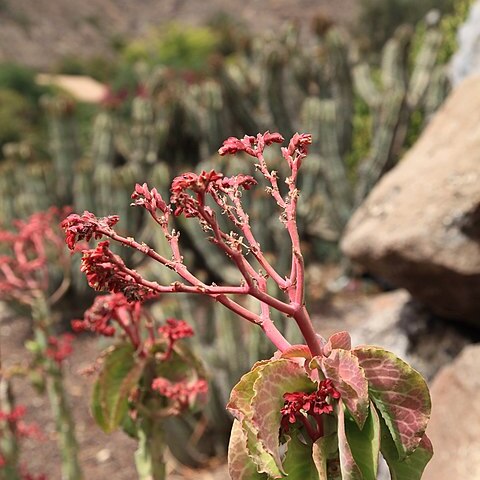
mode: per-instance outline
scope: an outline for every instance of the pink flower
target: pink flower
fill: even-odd
[[[259,134],[255,137],[253,136],[244,136],[242,140],[235,137],[230,137],[226,140],[224,142],[222,146],[217,152],[222,156],[229,154],[235,154],[239,152],[244,152],[256,158],[257,153],[263,153],[264,146],[268,146],[274,143],[283,143],[284,139],[279,133],[271,133],[268,131],[263,134]]]
[[[288,432],[289,425],[296,423],[296,421],[308,415],[318,419],[322,414],[329,414],[333,412],[332,399],[340,399],[340,393],[334,388],[333,383],[330,379],[319,381],[317,391],[310,393],[301,392],[285,393],[283,397],[285,401],[284,406],[281,410],[282,418],[281,426],[284,432]]]
[[[81,215],[75,214],[71,214],[61,222],[61,227],[65,233],[65,240],[69,249],[73,251],[77,242],[81,240],[89,241],[92,237],[99,240],[104,235],[103,231],[111,229],[119,221],[119,217],[116,215],[112,215],[105,217],[97,218],[93,213],[86,211]]]
[[[17,405],[19,406],[14,407],[12,411],[7,413],[8,412],[2,411],[0,409],[0,421],[6,421],[15,423],[22,419],[25,415],[26,411],[26,407],[22,405]]]
[[[86,273],[87,280],[89,285],[96,290],[101,291],[108,291],[112,293],[123,293],[128,300],[133,302],[148,299],[156,294],[152,289],[138,283],[136,279],[131,275],[123,261],[119,256],[110,251],[109,246],[109,241],[104,241],[99,243],[95,249],[88,250],[84,250],[81,265],[81,271]]]
[[[303,134],[295,133],[289,143],[288,147],[286,151],[289,156],[293,156],[295,152],[296,153],[305,156],[308,154],[308,147],[312,142],[312,134]]]
[[[288,162],[289,165],[292,170],[295,164],[297,171],[300,167],[303,159],[307,156],[308,152],[308,147],[312,142],[312,136],[309,134],[303,134],[295,133],[289,143],[288,148],[282,148],[282,153],[284,157]]]
[[[73,330],[77,332],[86,331],[94,332],[104,336],[113,336],[115,333],[115,327],[111,324],[119,319],[123,312],[133,312],[137,307],[135,302],[128,302],[125,296],[119,292],[115,294],[104,295],[96,297],[92,306],[85,311],[83,320],[74,320],[72,323]]]
[[[152,214],[156,214],[156,211],[159,210],[164,214],[169,213],[169,207],[155,187],[149,191],[148,186],[145,182],[143,185],[135,184],[135,190],[130,197],[135,201],[131,204],[133,205],[142,206]]]
[[[177,340],[193,336],[194,332],[191,326],[186,322],[182,320],[178,320],[173,318],[168,318],[165,325],[158,328],[158,332],[166,337],[172,343]]]
[[[10,423],[13,427],[15,433],[18,437],[33,438],[43,438],[43,435],[39,428],[37,424],[33,423],[28,424],[23,421],[23,419],[26,413],[26,407],[22,405],[18,405],[10,412],[0,411],[0,421],[5,421]]]
[[[197,397],[205,395],[208,391],[208,384],[203,378],[195,381],[184,381],[172,382],[167,379],[162,377],[158,377],[153,380],[152,385],[153,390],[170,400],[171,405],[177,413],[180,413],[194,403]]]
[[[0,250],[5,250],[7,254],[0,256],[0,299],[15,300],[23,304],[31,304],[33,295],[40,291],[49,294],[49,286],[48,262],[52,260],[58,264],[67,261],[61,232],[58,225],[61,213],[66,213],[65,209],[61,212],[56,208],[51,208],[46,211],[33,214],[27,219],[14,221],[12,231],[0,231]]]
[[[250,190],[252,186],[256,186],[258,182],[250,175],[239,174],[231,177],[223,177],[220,182],[221,188],[232,188],[237,191],[239,188],[243,188],[245,190]]]
[[[48,342],[48,347],[46,351],[46,355],[60,364],[73,352],[73,345],[74,335],[66,333],[58,337],[49,337]]]
[[[192,172],[188,172],[173,179],[171,186],[171,195],[170,202],[176,206],[174,213],[177,216],[183,213],[188,218],[198,216],[200,207],[203,206],[203,197],[209,190],[212,184],[223,178],[223,174],[211,170],[210,172],[203,171],[198,175]],[[186,191],[190,191],[197,194],[194,198]]]

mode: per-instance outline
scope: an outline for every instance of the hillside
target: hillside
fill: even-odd
[[[340,23],[348,22],[354,15],[355,0],[298,0],[294,2],[286,0],[243,0],[241,10],[238,9],[239,2],[232,0],[189,1],[183,0],[90,0],[83,2],[72,0],[0,0],[0,60],[14,61],[34,67],[45,68],[68,56],[88,57],[112,54],[115,44],[122,40],[139,36],[147,32],[150,28],[173,20],[190,24],[200,24],[219,12],[226,12],[245,21],[254,32],[273,28],[281,22],[291,19],[307,23],[316,13],[323,12]]]

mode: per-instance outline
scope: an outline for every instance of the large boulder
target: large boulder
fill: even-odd
[[[439,316],[465,320],[480,327],[480,76],[473,76],[457,87],[414,146],[397,166],[382,179],[353,216],[347,227],[342,243],[344,253],[376,275],[396,286],[405,288],[417,299]]]
[[[480,479],[480,371],[478,367],[480,363],[480,345],[474,345],[466,348],[454,362],[440,371],[434,381],[431,388],[432,404],[432,416],[427,431],[434,447],[434,455],[422,478],[424,480]]]

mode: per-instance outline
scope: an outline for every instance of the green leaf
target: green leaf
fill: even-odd
[[[278,468],[283,471],[279,448],[279,432],[282,415],[280,411],[284,404],[283,394],[289,392],[313,392],[317,386],[309,379],[304,368],[294,361],[283,359],[270,361],[262,366],[253,386],[254,394],[251,404],[252,410],[252,423],[257,432],[257,436],[265,448],[273,457]]]
[[[364,370],[368,382],[370,396],[389,429],[400,457],[404,458],[415,450],[423,437],[430,415],[431,405],[430,396],[426,382],[421,375],[406,363],[392,353],[377,347],[368,346],[355,348],[352,352],[358,357],[360,365]]]
[[[346,416],[345,426],[347,439],[350,446],[353,457],[356,463],[360,469],[363,476],[363,480],[377,480],[378,461],[380,450],[380,425],[378,415],[373,405],[370,405],[369,415],[362,430],[360,430],[354,420]]]
[[[259,441],[257,432],[250,420],[243,420],[242,426],[247,437],[247,449],[252,460],[257,467],[258,472],[267,474],[268,478],[282,478],[283,476],[272,455],[266,450],[261,441]]]
[[[392,480],[420,480],[427,464],[433,456],[433,450],[431,442],[426,435],[423,436],[417,448],[408,456],[401,460],[398,455],[396,447],[389,430],[384,422],[381,418],[381,451],[388,465]]]
[[[340,400],[337,407],[338,417],[338,442],[340,462],[340,467],[342,475],[342,480],[364,480],[360,469],[356,463],[351,450],[346,434],[344,409],[343,402]]]
[[[297,435],[293,435],[288,442],[288,449],[283,464],[284,469],[288,476],[288,480],[321,480],[312,456],[312,446],[302,443],[299,439]]]
[[[100,385],[98,381],[96,381],[93,387],[92,397],[91,402],[91,413],[97,424],[102,430],[107,431],[108,429],[108,425],[104,415],[103,409],[101,405],[100,396]]]
[[[257,473],[257,467],[250,457],[247,447],[247,437],[243,429],[241,424],[238,420],[234,420],[232,428],[228,450],[228,467],[230,478],[233,480],[268,480],[268,476],[264,473]]]
[[[236,419],[242,420],[246,417],[251,416],[251,404],[254,393],[253,386],[259,375],[262,367],[266,362],[264,363],[256,364],[250,371],[243,375],[238,383],[232,389],[229,402],[226,407]]]
[[[107,353],[103,367],[94,387],[91,407],[93,415],[99,426],[107,433],[114,431],[123,421],[128,409],[128,398],[131,391],[137,384],[140,378],[144,365],[136,356],[133,346],[129,344],[121,344],[114,347]]]
[[[338,454],[337,435],[335,434],[325,436],[321,437],[313,444],[312,457],[317,469],[319,480],[342,480],[338,462]]]
[[[258,433],[252,422],[253,409],[251,405],[254,394],[253,386],[258,378],[262,369],[269,361],[263,361],[255,364],[251,371],[244,375],[233,389],[230,398],[227,408],[241,423],[249,458],[257,467],[256,471],[263,473],[267,473],[269,477],[277,478],[281,478],[282,475],[271,454],[266,451],[263,445],[257,438]]]
[[[362,428],[368,415],[369,398],[368,397],[368,385],[366,377],[357,357],[353,355],[350,351],[342,349],[334,349],[328,357],[321,359],[321,363],[326,377],[332,380],[336,389],[340,392],[342,400],[354,418],[360,428]]]

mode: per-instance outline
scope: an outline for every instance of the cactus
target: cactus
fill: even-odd
[[[14,430],[15,426],[6,419],[0,418],[0,460],[2,461],[0,467],[0,473],[4,473],[5,477],[11,480],[20,480],[22,477],[18,468],[20,448],[18,438]],[[11,414],[14,410],[14,400],[10,381],[5,377],[4,372],[0,378],[0,411],[5,415]]]
[[[71,204],[73,200],[71,186],[73,182],[75,164],[79,160],[80,154],[80,147],[77,136],[77,126],[75,116],[75,104],[73,100],[60,96],[53,97],[46,96],[41,99],[42,106],[48,113],[51,157],[56,175],[56,187],[55,191],[58,203],[65,205]]]

